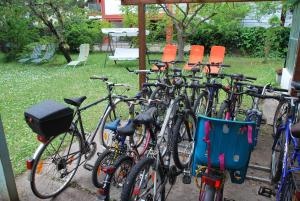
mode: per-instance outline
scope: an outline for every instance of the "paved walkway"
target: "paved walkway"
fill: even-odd
[[[91,181],[91,172],[87,171],[81,167],[80,168],[74,178],[71,187],[68,188],[57,197],[49,200],[58,201],[83,201],[81,200],[92,201],[97,200],[95,193],[96,191]],[[262,183],[248,180],[242,185],[231,184],[229,177],[225,186],[225,197],[237,201],[267,201],[274,200],[257,195],[258,190],[261,185],[267,185]],[[262,130],[261,136],[259,136],[259,142],[256,150],[252,153],[251,164],[257,164],[266,166],[270,166],[270,155],[271,145],[272,141],[270,132],[272,128],[269,126],[264,126]],[[199,192],[195,185],[193,181],[190,185],[182,184],[180,175],[176,184],[172,189],[169,195],[168,200],[179,201],[187,201],[198,200],[198,196]],[[19,196],[22,201],[31,201],[40,200],[35,197],[31,191],[29,183],[27,179],[28,175],[26,173],[16,178],[17,183],[17,187],[19,192]],[[250,169],[248,169],[248,174],[255,174],[260,176],[258,177],[268,177],[268,173],[261,172],[258,174],[258,172]]]

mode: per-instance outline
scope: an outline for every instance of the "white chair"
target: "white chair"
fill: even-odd
[[[90,45],[88,44],[81,44],[79,49],[80,51],[79,55],[77,60],[72,61],[65,66],[71,66],[75,67],[80,64],[83,63],[85,64],[83,65],[85,65],[89,55]]]

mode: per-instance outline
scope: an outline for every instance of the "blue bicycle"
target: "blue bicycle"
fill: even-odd
[[[293,125],[297,120],[298,114],[298,103],[299,97],[284,96],[280,97],[288,103],[286,108],[282,116],[287,116],[287,118],[281,118],[277,119],[281,122],[277,128],[274,138],[274,142],[272,148],[271,173],[271,180],[273,184],[277,187],[276,198],[277,201],[290,201],[299,199],[300,198],[295,199],[297,195],[295,191],[295,186],[293,180],[294,175],[300,172],[300,138],[300,124],[299,122]],[[292,85],[297,91],[300,90],[300,83],[293,82]]]

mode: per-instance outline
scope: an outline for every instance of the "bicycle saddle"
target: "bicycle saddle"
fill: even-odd
[[[157,62],[156,64],[155,62],[155,67],[156,65],[159,69],[165,67],[166,65],[165,64],[161,62]]]
[[[135,127],[133,121],[131,120],[129,120],[127,124],[123,127],[119,128],[117,128],[117,133],[121,136],[131,136],[133,135],[135,131]]]
[[[296,138],[300,138],[300,122],[299,122],[295,124],[294,124],[291,129],[292,136]]]
[[[157,111],[156,107],[152,107],[148,109],[148,110],[141,114],[137,115],[135,119],[134,118],[134,123],[139,124],[149,124],[154,123],[155,119],[155,116]]]
[[[78,107],[82,104],[87,97],[85,96],[81,96],[83,97],[73,98],[66,98],[64,99],[65,103]]]
[[[113,131],[117,131],[117,127],[119,126],[121,120],[120,119],[116,119],[116,120],[109,123],[105,125],[105,129],[108,129]]]
[[[200,68],[196,67],[194,67],[190,70],[194,73],[200,72]]]
[[[300,82],[296,82],[294,81],[291,83],[292,87],[293,87],[297,90],[300,90]]]

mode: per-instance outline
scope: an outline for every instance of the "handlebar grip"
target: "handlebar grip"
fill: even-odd
[[[253,80],[257,80],[257,78],[253,77],[251,77],[245,76],[246,79]]]
[[[224,67],[231,67],[231,65],[222,64],[219,66]]]
[[[104,81],[108,81],[108,78],[107,77],[95,76],[96,75],[92,76],[91,75],[90,79],[95,80],[95,79]]]
[[[273,88],[274,91],[283,92],[288,92],[288,90],[286,89],[277,88]]]

